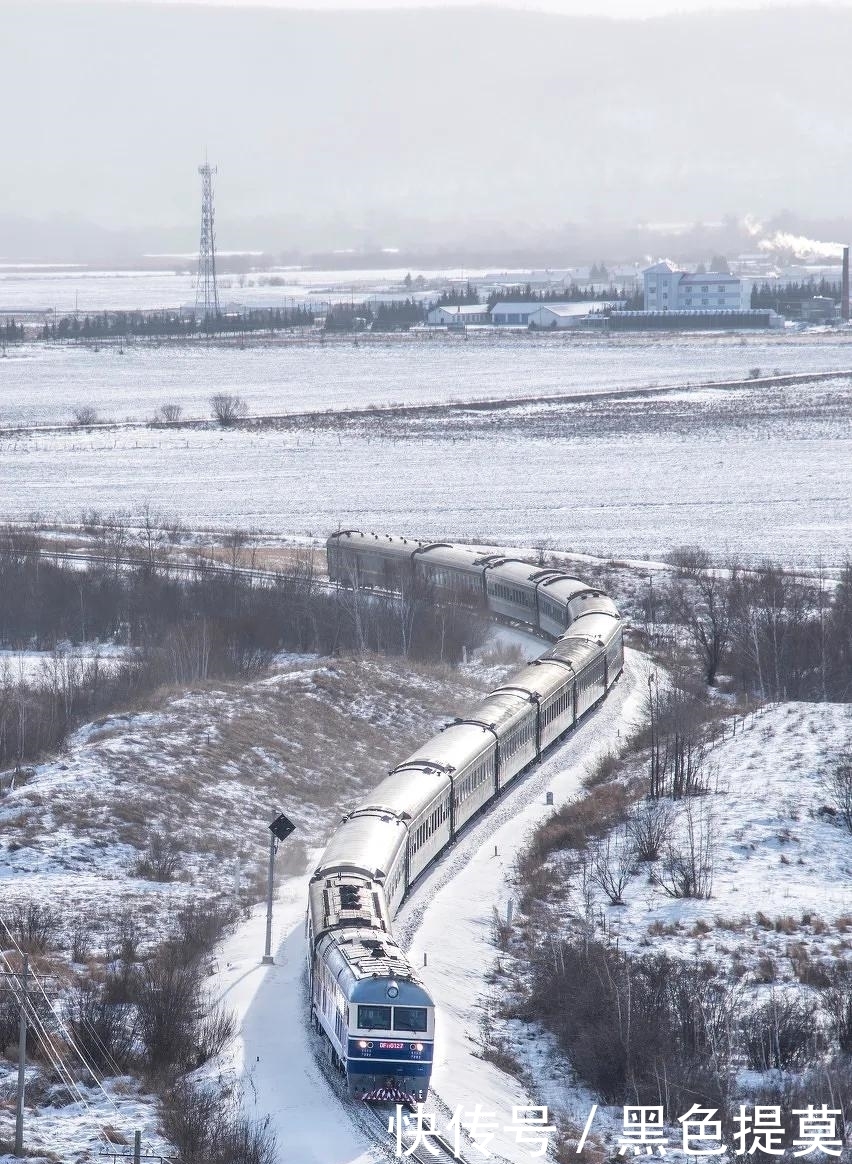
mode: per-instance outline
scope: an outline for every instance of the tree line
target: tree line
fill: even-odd
[[[109,339],[129,337],[176,337],[206,334],[267,331],[273,333],[283,329],[312,326],[316,318],[314,311],[300,305],[290,309],[252,309],[238,313],[227,313],[205,318],[177,311],[107,311],[91,315],[67,316],[44,324],[39,335],[42,340],[95,339]]]
[[[769,308],[783,315],[798,314],[801,310],[801,303],[816,296],[827,297],[839,302],[841,297],[841,282],[831,281],[823,277],[818,280],[792,281],[781,284],[772,284],[766,281],[761,284],[753,284],[751,292],[751,307],[763,309]]]
[[[680,566],[671,581],[658,595],[657,619],[684,627],[701,664],[707,685],[714,686],[723,673],[739,692],[763,700],[852,700],[852,562],[846,563],[835,586],[822,577],[786,570],[773,562],[745,570],[736,564],[713,569],[708,555],[698,550],[679,552]]]
[[[528,283],[522,287],[496,289],[491,291],[487,299],[489,309],[501,302],[533,302],[538,303],[565,302],[608,301],[615,300],[626,301],[629,309],[640,309],[644,301],[642,290],[628,293],[625,287],[620,288],[611,283],[598,288],[592,286],[583,287],[573,284],[563,288],[536,290]]]
[[[164,685],[186,686],[221,678],[249,679],[264,671],[279,651],[396,654],[427,661],[452,662],[481,641],[484,624],[471,612],[436,606],[426,590],[392,597],[321,585],[307,556],[285,572],[258,579],[238,571],[239,553],[235,550],[228,568],[168,566],[144,525],[134,545],[125,525],[107,524],[96,541],[95,560],[84,571],[43,555],[38,535],[10,528],[0,534],[0,645],[10,649],[49,652],[38,669],[22,673],[11,664],[0,665],[0,769],[22,764],[60,746],[74,726],[118,707],[134,706],[144,694]],[[118,643],[123,649],[119,659],[104,660],[97,651],[75,652],[74,643]],[[125,564],[132,553],[138,554],[138,566]]]

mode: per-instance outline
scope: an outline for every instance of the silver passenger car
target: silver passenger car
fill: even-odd
[[[451,826],[453,834],[494,795],[496,788],[496,740],[493,733],[480,724],[460,722],[451,724],[419,749],[394,771],[412,773],[427,768],[437,769],[451,778],[453,788],[451,810]],[[425,865],[426,861],[418,860],[414,866],[418,873]],[[417,874],[412,872],[411,879]]]
[[[486,570],[485,578],[488,607],[496,614],[506,619],[524,622],[537,628],[538,622],[536,599],[536,583],[531,580],[538,571],[528,563],[504,558],[492,562]]]
[[[344,586],[378,588],[396,590],[408,583],[412,574],[412,555],[415,550],[427,543],[405,538],[357,531],[342,531],[328,537],[326,545],[329,575],[331,580]]]
[[[537,756],[536,706],[527,692],[508,686],[490,695],[473,710],[469,719],[465,722],[479,724],[494,734],[497,740],[497,791],[501,790],[508,783]]]
[[[576,596],[590,589],[587,583],[558,571],[549,571],[538,581],[537,592],[539,620],[539,629],[554,638],[561,637],[569,624],[568,603]]]
[[[387,814],[404,820],[407,828],[406,872],[404,877],[398,875],[400,871],[393,868],[388,875],[389,910],[394,914],[408,886],[429,862],[451,839],[451,807],[452,783],[449,775],[435,766],[420,766],[412,770],[406,761],[404,768],[395,770],[361,801],[355,812],[356,819],[363,813],[376,813]]]

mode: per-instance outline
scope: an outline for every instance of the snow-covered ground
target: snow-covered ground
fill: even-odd
[[[25,651],[0,649],[0,678],[6,676],[13,681],[32,681],[48,674],[53,666],[64,664],[72,664],[86,669],[94,664],[104,667],[114,667],[126,657],[126,651],[116,644],[95,642],[75,644],[66,642],[58,644],[55,651]]]
[[[823,782],[832,758],[849,752],[852,741],[852,705],[790,702],[768,707],[737,722],[737,729],[710,752],[711,793],[695,801],[694,828],[712,831],[712,895],[707,899],[674,899],[640,866],[629,882],[622,907],[611,906],[600,891],[594,891],[593,910],[607,918],[608,933],[625,949],[647,948],[649,936],[655,949],[680,957],[698,956],[720,962],[737,961],[750,971],[761,958],[773,960],[776,981],[794,981],[796,947],[803,943],[810,958],[847,956],[852,947],[852,836],[837,818],[821,810],[831,802]],[[676,847],[686,836],[685,809],[683,805],[672,838]]]
[[[766,558],[835,565],[843,561],[852,545],[852,432],[847,420],[764,418],[749,425],[736,416],[711,416],[685,432],[673,431],[658,410],[659,424],[650,432],[570,430],[534,434],[518,421],[513,429],[423,436],[315,431],[153,431],[61,433],[0,441],[0,514],[24,520],[33,512],[75,521],[85,507],[107,512],[138,509],[147,504],[194,527],[232,525],[272,532],[322,532],[341,527],[394,531],[483,543],[548,543],[609,557],[658,558],[674,545],[699,544],[718,555],[735,554],[745,561]]]
[[[744,379],[757,367],[765,374],[844,370],[852,366],[852,347],[846,334],[600,336],[591,334],[494,334],[485,330],[463,338],[430,333],[326,342],[240,347],[233,343],[178,345],[125,344],[121,351],[113,346],[10,345],[0,363],[3,403],[0,425],[67,424],[75,407],[92,406],[104,420],[149,420],[164,403],[180,404],[186,417],[210,417],[209,396],[220,391],[241,393],[252,414],[276,414],[318,409],[501,398],[558,393],[577,394]]]
[[[512,1122],[512,1107],[548,1103],[539,1093],[531,1094],[479,1055],[480,1023],[485,1012],[486,976],[494,953],[491,941],[494,907],[505,914],[512,864],[525,836],[547,813],[545,790],[563,798],[577,789],[583,770],[635,717],[644,689],[644,662],[631,651],[625,676],[606,701],[547,761],[524,779],[455,846],[420,885],[401,911],[394,928],[438,1005],[437,1055],[428,1112],[435,1115],[441,1128],[458,1106],[463,1118],[479,1104],[501,1123],[490,1149],[493,1155],[516,1164],[530,1164],[530,1148],[501,1126]],[[279,1141],[295,1152],[291,1159],[310,1164],[353,1164],[364,1160],[370,1143],[360,1128],[356,1109],[341,1103],[316,1061],[323,1049],[306,1029],[304,978],[304,914],[308,876],[288,879],[278,893],[275,918],[275,967],[260,967],[265,919],[261,908],[221,950],[215,990],[218,997],[238,1011],[242,1029],[225,1067],[226,1076],[241,1087],[248,1110],[270,1116]]]

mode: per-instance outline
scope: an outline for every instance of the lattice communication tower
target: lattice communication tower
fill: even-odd
[[[212,176],[217,172],[217,167],[212,167],[206,162],[197,168],[202,180],[202,210],[195,308],[197,316],[200,312],[206,320],[220,314],[215,262],[214,208]]]

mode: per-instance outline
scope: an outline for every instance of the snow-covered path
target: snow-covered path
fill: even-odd
[[[351,1118],[351,1114],[331,1089],[317,1061],[314,1040],[307,1023],[304,926],[309,874],[285,880],[276,896],[272,947],[276,964],[261,966],[266,924],[266,906],[258,906],[221,951],[214,995],[237,1016],[240,1030],[232,1048],[228,1073],[242,1089],[245,1111],[261,1121],[268,1116],[277,1141],[277,1159],[283,1164],[368,1164],[376,1158]]]
[[[530,1162],[530,1146],[518,1146],[501,1127],[511,1119],[511,1107],[547,1102],[544,1098],[526,1094],[518,1082],[475,1055],[482,996],[489,990],[484,977],[494,956],[491,938],[494,905],[505,914],[509,894],[508,874],[529,830],[551,810],[545,804],[545,790],[552,790],[557,803],[574,793],[589,763],[636,717],[645,686],[643,657],[628,651],[625,673],[606,701],[541,767],[533,771],[463,838],[419,886],[398,917],[394,931],[411,956],[420,973],[438,1003],[437,1055],[433,1083],[437,1106],[427,1105],[429,1111],[461,1106],[466,1112],[481,1103],[483,1112],[495,1112],[501,1126],[489,1147],[492,1154],[520,1164]],[[304,915],[309,875],[286,879],[277,893],[273,937],[274,967],[261,966],[266,910],[260,906],[223,948],[214,990],[224,1004],[237,1013],[241,1029],[232,1052],[230,1073],[243,1090],[246,1109],[262,1119],[268,1114],[277,1138],[279,1161],[303,1164],[363,1164],[379,1158],[347,1107],[334,1093],[316,1060],[316,1045],[306,1023],[304,972]]]
[[[436,1057],[431,1090],[450,1111],[463,1108],[463,1117],[480,1103],[483,1113],[494,1113],[498,1126],[488,1151],[518,1164],[529,1164],[531,1146],[517,1144],[514,1133],[503,1128],[511,1119],[513,1106],[543,1105],[548,1100],[544,1094],[527,1094],[519,1081],[477,1056],[483,997],[490,991],[484,977],[496,955],[492,939],[495,906],[506,917],[513,863],[528,834],[553,809],[546,805],[545,791],[553,791],[556,805],[576,792],[589,766],[637,717],[645,691],[645,662],[642,656],[628,650],[624,675],[607,699],[538,769],[533,771],[472,830],[435,869],[400,912],[395,930],[437,1003]]]

